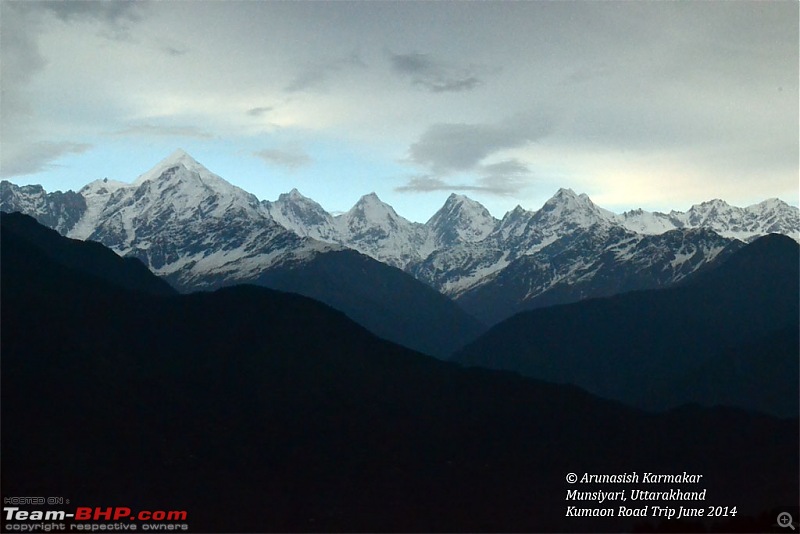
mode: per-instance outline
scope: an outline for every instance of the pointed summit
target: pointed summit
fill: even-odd
[[[453,193],[451,193],[445,203],[443,208],[454,208],[458,207],[464,209],[471,209],[486,210],[479,202],[475,201],[464,195]]]
[[[732,206],[720,199],[713,199],[692,206],[686,213],[687,222],[692,226],[714,226],[714,222],[724,221],[725,226],[728,226],[730,219],[741,219],[745,211],[744,209]]]
[[[149,171],[139,176],[133,183],[139,185],[147,181],[159,178],[167,169],[182,166],[187,170],[205,176],[216,176],[204,166],[201,164],[185,151],[179,148],[158,163]]]
[[[555,194],[553,198],[578,198],[579,196],[570,188],[559,188]],[[587,196],[584,193],[583,196]]]
[[[374,191],[361,197],[351,209],[346,214],[351,218],[359,218],[367,220],[376,221],[380,219],[389,218],[394,219],[399,218],[393,207],[385,203],[379,198]]]
[[[206,220],[223,219],[227,210],[238,210],[242,213],[248,213],[257,219],[263,218],[263,210],[255,196],[228,182],[205,167],[180,148],[162,160],[149,171],[143,174],[128,187],[129,194],[122,196],[116,195],[103,208],[104,212],[120,211],[125,212],[125,216],[142,217],[137,210],[144,210],[147,206],[151,211],[147,214],[163,213],[165,222],[169,218]],[[135,207],[129,206],[130,198],[135,198]]]
[[[527,210],[518,205],[514,209],[506,213],[498,225],[497,231],[504,241],[512,237],[517,238],[521,236],[527,231],[527,227],[535,213]]]
[[[509,212],[504,217],[504,219],[509,216],[513,217],[517,217],[521,215],[527,213],[531,213],[526,210],[520,205],[518,203],[515,208]]]
[[[364,195],[357,201],[356,205],[363,204],[369,204],[373,203],[384,204],[375,192],[373,192]]]
[[[503,227],[513,224],[517,223],[521,220],[529,220],[533,216],[534,212],[529,211],[521,207],[521,205],[517,205],[514,209],[506,213],[503,217],[500,222],[500,226]]]
[[[586,194],[576,194],[572,189],[560,188],[534,215],[535,224],[541,228],[550,228],[555,229],[563,225],[565,230],[580,227],[586,228],[598,223],[610,223],[615,216],[611,213],[596,206]]]
[[[781,199],[772,197],[756,204],[749,206],[748,209],[772,209],[770,208],[784,209],[789,207],[789,205]]]
[[[424,241],[418,231],[422,225],[408,221],[396,213],[393,207],[380,200],[376,194],[373,192],[361,197],[349,211],[334,218],[342,241],[358,251],[400,268],[405,268],[410,261],[419,259],[419,251]]]
[[[275,202],[263,201],[262,204],[273,219],[282,226],[301,236],[308,237],[328,242],[337,242],[337,237],[333,219],[320,204],[300,193],[297,189],[293,188],[290,192],[281,194]]]
[[[564,211],[571,212],[575,210],[600,210],[591,200],[586,193],[576,194],[571,188],[560,188],[552,197],[546,201],[541,210],[550,211]]]
[[[470,199],[467,196],[455,193],[451,193],[445,201],[445,205],[467,202],[475,202]]]
[[[569,212],[589,205],[593,206],[591,200],[585,195],[581,196],[577,195],[572,189],[564,188],[560,188],[550,199],[549,198],[538,212],[555,212],[559,214],[563,212]]]
[[[165,160],[170,160],[177,161],[185,159],[189,159],[194,160],[186,151],[181,148],[178,148],[171,154]]]
[[[283,193],[279,195],[278,202],[297,202],[310,201],[316,205],[316,203],[301,193],[299,191],[297,188],[293,188],[289,193]]]
[[[463,195],[452,193],[447,199],[442,208],[437,211],[425,225],[433,231],[435,246],[442,247],[451,246],[460,242],[474,242],[481,241],[494,230],[498,222],[483,205]]]

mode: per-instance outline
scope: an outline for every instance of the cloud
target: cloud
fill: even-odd
[[[136,136],[159,137],[178,137],[202,139],[210,139],[214,137],[212,134],[194,126],[172,126],[147,123],[143,124],[135,124],[114,132],[110,135],[119,136]]]
[[[0,34],[0,64],[2,68],[0,87],[2,94],[0,101],[0,142],[2,146],[2,157],[0,163],[0,175],[7,177],[27,175],[58,168],[57,161],[67,155],[84,153],[95,145],[73,140],[83,134],[71,131],[71,141],[65,141],[65,127],[48,114],[42,112],[31,87],[46,70],[57,66],[56,62],[42,50],[41,38],[58,27],[73,26],[72,22],[91,22],[98,30],[98,35],[115,39],[120,38],[128,31],[130,22],[141,20],[139,12],[144,2],[60,2],[39,1],[35,2],[7,2],[2,5],[2,30]],[[75,70],[83,75],[90,66],[85,63]]]
[[[248,109],[245,113],[249,116],[256,117],[260,117],[268,113],[274,109],[273,107],[268,106],[264,107],[256,107]]]
[[[0,32],[0,142],[7,171],[25,159],[16,149],[30,143],[30,156],[65,142],[96,145],[73,174],[102,174],[91,167],[105,164],[102,143],[147,147],[172,135],[224,138],[219,150],[278,150],[250,163],[257,166],[304,159],[280,157],[292,143],[329,143],[343,148],[335,171],[343,179],[335,194],[355,194],[366,168],[382,163],[388,170],[368,173],[373,176],[397,175],[397,156],[402,157],[407,179],[386,184],[413,190],[480,188],[500,193],[534,180],[579,188],[575,181],[585,181],[587,191],[629,191],[619,185],[622,175],[644,182],[640,192],[674,189],[670,175],[691,175],[725,199],[750,194],[744,203],[797,190],[797,3],[631,3],[624,10],[608,2],[423,3],[229,2],[17,2],[3,2]],[[546,110],[555,125],[533,118],[508,119],[531,109]],[[131,40],[108,40],[104,33],[128,26]],[[527,174],[506,162],[513,156],[533,170]],[[408,211],[425,209],[411,198]]]
[[[2,93],[0,100],[0,129],[1,133],[0,142],[4,143],[11,140],[30,123],[33,112],[33,108],[27,88],[32,79],[45,68],[48,63],[42,53],[37,41],[41,25],[37,18],[30,15],[25,8],[27,4],[8,2],[2,5],[2,31],[0,31],[0,64],[2,71],[0,78],[0,89]]]
[[[160,50],[166,54],[170,56],[175,57],[182,56],[188,53],[187,49],[177,46],[166,44],[160,46]]]
[[[430,126],[408,150],[408,156],[405,161],[425,169],[426,173],[411,177],[406,185],[396,188],[400,192],[427,192],[444,190],[455,191],[477,191],[500,196],[516,195],[529,184],[533,174],[527,164],[515,158],[492,161],[493,157],[506,150],[523,147],[548,135],[552,129],[552,121],[547,115],[521,114],[494,124],[441,123]],[[446,178],[457,173],[462,176],[471,174],[473,183],[454,183]]]
[[[396,187],[394,191],[401,192],[422,192],[445,191],[453,191],[455,186],[449,184],[442,179],[426,175],[422,175],[420,176],[414,176],[410,177],[408,183],[402,186]]]
[[[0,176],[8,177],[32,174],[57,167],[56,161],[61,157],[71,154],[81,154],[92,148],[92,145],[84,143],[58,142],[37,142],[39,143],[13,144],[4,145],[2,153],[2,162],[0,166]]]
[[[2,51],[2,65],[3,69],[2,84],[4,90],[9,83],[14,82],[15,84],[28,82],[34,73],[44,68],[47,63],[43,57],[36,41],[37,23],[29,18],[19,4],[9,2],[3,6],[3,19],[2,32],[0,32],[0,51]]]
[[[460,192],[480,192],[500,196],[511,196],[518,195],[524,188],[528,186],[533,175],[527,165],[515,159],[509,159],[498,162],[479,166],[474,170],[479,175],[474,184],[460,183],[453,183],[440,177],[429,175],[412,176],[405,185],[394,188],[396,192],[425,193],[437,191]]]
[[[366,65],[356,51],[348,56],[324,62],[310,64],[297,74],[294,77],[290,83],[285,86],[284,90],[291,93],[304,91],[323,90],[327,88],[329,82],[336,74],[356,69],[365,69]]]
[[[511,196],[516,195],[523,189],[529,185],[533,175],[529,167],[517,159],[509,159],[498,162],[481,166],[479,170],[481,177],[477,180],[480,185],[480,190],[500,196]]]
[[[252,154],[269,164],[287,168],[293,170],[310,164],[314,161],[306,152],[301,149],[295,147],[286,149],[263,149]]]
[[[143,11],[147,5],[148,1],[124,0],[103,1],[85,0],[72,1],[56,0],[24,2],[26,11],[52,14],[58,19],[66,23],[79,22],[96,22],[100,24],[98,35],[112,40],[125,41],[132,39],[131,24],[143,20]]]
[[[435,174],[446,174],[458,171],[473,171],[479,163],[492,154],[502,150],[524,146],[545,136],[551,131],[551,121],[545,118],[527,115],[521,115],[496,124],[479,124],[445,123],[432,125],[423,133],[419,140],[410,146],[408,152],[408,161],[419,166],[425,167]]]
[[[393,70],[398,74],[408,77],[413,85],[434,93],[467,91],[475,88],[483,82],[474,66],[462,67],[432,59],[429,54],[414,53],[404,54],[390,54],[389,59]]]
[[[71,1],[56,0],[52,1],[43,1],[29,3],[37,9],[45,10],[50,12],[60,19],[67,22],[72,20],[89,18],[112,24],[119,24],[128,21],[137,21],[143,19],[140,10],[146,2],[130,0],[100,1]]]
[[[473,185],[461,183],[459,184],[450,183],[441,179],[427,175],[411,176],[406,185],[397,187],[393,190],[400,192],[424,193],[437,191],[458,192],[468,192],[472,191],[487,192],[491,192],[489,187],[477,185]]]

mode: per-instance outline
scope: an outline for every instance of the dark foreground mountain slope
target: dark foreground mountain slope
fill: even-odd
[[[380,337],[440,358],[444,358],[485,331],[486,327],[467,313],[450,299],[399,269],[386,265],[353,250],[341,250],[322,254],[304,263],[300,269],[285,265],[264,272],[255,281],[258,285],[311,297],[347,313],[349,317]],[[348,279],[352,283],[342,283]]]
[[[253,277],[236,280],[219,280],[211,276],[203,279],[203,285],[211,289],[241,283],[251,284],[310,297],[341,311],[371,332],[387,340],[439,358],[446,358],[455,350],[472,341],[485,331],[486,327],[450,299],[397,268],[382,263],[356,251],[344,249],[324,252],[296,261],[289,261],[262,271]],[[190,290],[192,286],[182,286],[172,277],[166,278],[184,290]]]
[[[152,274],[142,262],[134,258],[122,258],[101,244],[93,241],[83,241],[64,238],[57,232],[39,224],[34,218],[20,213],[0,213],[0,222],[4,238],[11,235],[35,249],[54,262],[67,267],[105,280],[117,286],[155,295],[167,295],[176,294],[175,290],[165,281]]]
[[[647,414],[593,397],[572,387],[541,383],[506,373],[463,368],[418,354],[376,338],[340,313],[307,298],[246,286],[180,296],[147,296],[53,261],[21,237],[2,231],[2,495],[61,495],[74,506],[125,506],[137,510],[187,510],[192,532],[351,531],[616,531],[655,519],[565,518],[566,506],[597,507],[597,503],[565,502],[566,490],[612,490],[614,486],[567,485],[566,473],[703,473],[702,485],[681,485],[682,490],[707,490],[709,504],[738,507],[728,531],[775,507],[797,503],[798,423],[733,410],[688,408],[660,415]],[[667,489],[647,483],[620,489]]]
[[[796,325],[786,327],[735,347],[718,352],[706,361],[690,368],[671,391],[676,403],[688,398],[706,405],[746,406],[750,409],[787,416],[797,415],[800,411],[798,407],[798,379],[800,372],[798,353],[800,349],[800,336]]]
[[[509,370],[553,382],[575,384],[601,396],[620,400],[642,407],[659,409],[694,401],[729,404],[784,415],[798,414],[798,349],[788,350],[792,337],[797,335],[800,255],[796,241],[784,236],[770,234],[739,250],[718,268],[699,274],[681,287],[633,293],[522,313],[500,324],[455,356],[462,363]],[[769,390],[791,392],[788,396],[775,397]],[[748,392],[736,395],[738,387],[746,387]],[[692,387],[699,381],[704,382],[704,388]],[[753,398],[760,389],[765,398]],[[788,371],[777,377],[776,369]]]

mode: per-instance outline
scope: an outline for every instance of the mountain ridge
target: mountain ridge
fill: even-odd
[[[449,211],[453,202],[466,203],[485,213],[497,224],[514,212],[523,211],[533,215],[539,212],[557,212],[565,208],[574,210],[580,208],[587,212],[594,211],[599,219],[620,223],[633,231],[642,231],[646,233],[662,233],[660,229],[638,226],[635,220],[641,216],[669,220],[673,229],[690,226],[708,226],[724,236],[746,239],[758,233],[784,233],[800,241],[800,224],[789,222],[788,228],[763,230],[752,224],[743,226],[732,225],[727,228],[713,219],[712,214],[748,214],[751,220],[754,214],[776,209],[794,211],[799,210],[778,198],[772,198],[744,207],[733,206],[720,199],[713,199],[692,205],[686,212],[673,210],[666,214],[662,212],[649,212],[642,209],[635,209],[617,214],[596,206],[585,193],[577,194],[569,187],[562,187],[538,210],[527,210],[519,206],[503,215],[500,219],[494,217],[479,203],[462,194],[453,193],[446,199],[445,204],[424,223],[417,223],[403,219],[410,224],[424,226],[443,217],[443,211]],[[179,148],[130,183],[108,180],[96,180],[83,187],[78,193],[92,184],[103,182],[114,188],[137,186],[160,177],[167,168],[180,165],[207,178],[221,180],[228,187],[239,189],[212,172],[184,150]],[[14,188],[28,188],[28,198],[46,194],[41,186],[17,186],[3,179],[5,195],[9,197]],[[325,211],[317,202],[301,194],[294,187],[290,192],[281,194],[288,201],[298,200],[309,201]],[[395,216],[400,217],[391,206],[382,202],[374,191],[362,196],[349,211],[364,203],[368,199],[375,200],[391,209]],[[276,201],[262,200],[263,204]],[[5,197],[4,202],[8,203],[12,200]]]
[[[639,209],[617,215],[594,204],[588,196],[561,187],[539,210],[530,211],[518,206],[497,220],[479,203],[463,195],[450,194],[444,205],[424,224],[406,220],[374,193],[364,194],[349,211],[334,216],[295,189],[273,201],[263,201],[219,177],[182,150],[177,150],[130,184],[104,180],[92,182],[76,193],[46,193],[43,188],[0,183],[0,210],[23,211],[70,237],[99,240],[120,254],[138,257],[158,274],[185,288],[201,289],[205,280],[249,281],[265,270],[298,264],[329,252],[350,249],[402,270],[466,307],[469,312],[492,324],[521,309],[568,302],[577,297],[605,295],[611,286],[623,290],[662,287],[676,282],[714,260],[725,244],[706,249],[696,228],[717,232],[730,247],[739,238],[746,240],[777,230],[800,242],[800,210],[773,198],[746,208],[735,208],[718,199],[693,206],[687,212],[651,213]],[[648,274],[648,245],[660,241],[674,248],[659,253],[665,265],[640,283],[625,282],[637,268],[642,275]],[[511,278],[530,280],[525,288],[517,288],[517,295],[502,302],[495,297],[511,292],[505,281]],[[569,294],[557,288],[566,284],[583,286],[581,291]],[[587,252],[579,255],[575,248],[575,242],[587,242]],[[594,273],[618,278],[611,284]],[[494,304],[480,302],[485,294]],[[567,256],[575,265],[562,265]],[[562,251],[571,248],[576,252],[568,256]],[[492,313],[477,311],[492,308]]]

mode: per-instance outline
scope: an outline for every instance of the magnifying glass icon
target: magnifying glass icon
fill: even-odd
[[[777,517],[777,522],[778,526],[785,528],[787,527],[794,531],[796,529],[793,525],[793,518],[791,514],[787,512],[781,512]]]

